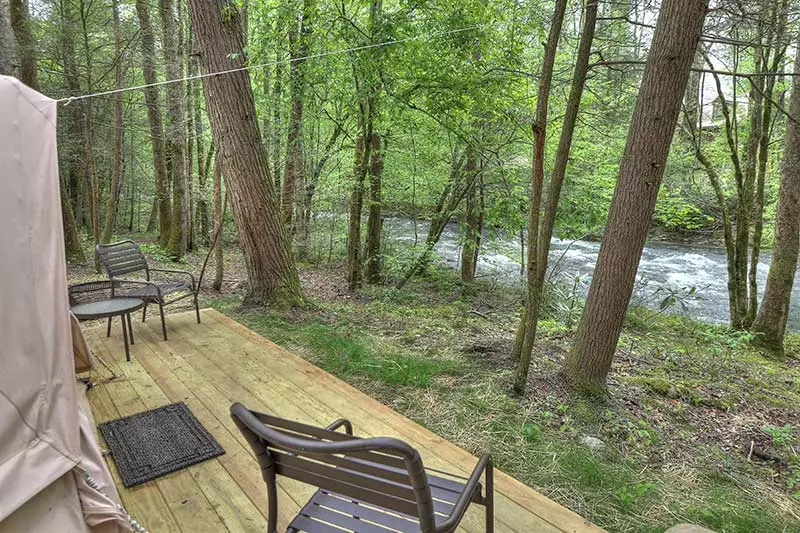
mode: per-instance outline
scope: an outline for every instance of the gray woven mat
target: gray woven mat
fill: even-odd
[[[100,424],[99,428],[110,450],[126,488],[140,484],[166,474],[223,454],[224,450],[194,416],[183,402],[172,404]]]

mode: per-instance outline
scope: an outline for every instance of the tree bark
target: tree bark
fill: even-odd
[[[481,214],[479,195],[479,180],[475,179],[471,184],[466,194],[465,211],[465,235],[461,253],[461,278],[464,283],[472,283],[475,279],[477,259],[481,234]],[[476,155],[474,146],[470,144],[467,148],[465,171],[468,175],[477,173]]]
[[[168,126],[166,147],[172,178],[172,215],[169,238],[166,248],[169,254],[176,259],[184,256],[187,246],[187,233],[188,225],[186,196],[187,176],[185,154],[185,127],[184,82],[175,82],[167,85],[167,106]],[[166,77],[171,80],[177,80],[183,78],[182,56],[175,17],[176,17],[173,0],[160,0],[160,13],[163,30],[163,47]]]
[[[215,262],[215,276],[212,288],[217,291],[221,290],[223,279],[223,238],[221,228],[224,221],[224,217],[226,205],[223,201],[221,166],[218,158],[215,163],[213,180],[214,198],[214,213],[216,242],[214,244],[215,248],[214,252]]]
[[[101,239],[102,243],[110,243],[115,228],[117,208],[119,201],[122,183],[124,134],[123,125],[123,94],[119,91],[114,97],[115,120],[114,143],[114,152],[111,185],[107,204],[105,221]],[[120,90],[123,86],[123,76],[121,32],[118,0],[114,0],[112,6],[112,20],[114,29],[115,47],[115,87]]]
[[[39,86],[37,74],[37,65],[35,43],[30,26],[30,20],[27,2],[24,0],[9,0],[9,7],[10,21],[17,47],[17,55],[19,59],[19,77],[21,81],[33,89],[39,91]]]
[[[303,185],[305,180],[303,138],[303,117],[305,82],[305,58],[308,54],[308,46],[311,33],[311,19],[314,6],[314,0],[304,0],[299,20],[292,24],[289,34],[290,50],[292,61],[290,67],[290,91],[291,105],[289,127],[287,136],[285,169],[281,199],[281,210],[284,223],[292,235],[294,234],[294,210],[296,190]]]
[[[302,304],[299,278],[290,250],[288,233],[282,222],[274,190],[268,185],[270,177],[266,154],[261,140],[249,74],[243,70],[203,79],[205,98],[214,142],[231,197],[233,214],[245,258],[249,282],[244,304],[288,306]],[[188,0],[193,28],[204,72],[210,73],[239,68],[244,65],[242,36],[237,4],[223,0]]]
[[[170,234],[171,212],[171,204],[169,194],[169,184],[166,165],[163,122],[161,112],[159,88],[151,85],[157,83],[157,73],[155,59],[155,41],[150,18],[150,10],[149,3],[145,0],[136,0],[135,4],[139,22],[143,78],[147,87],[143,90],[150,130],[150,136],[154,170],[156,195],[154,201],[154,207],[148,225],[148,232],[153,230],[154,215],[157,214],[160,243],[166,244]]]
[[[367,160],[369,156],[365,132],[360,132],[356,140],[354,155],[354,178],[350,196],[348,236],[348,285],[351,290],[359,287],[362,281],[361,260],[361,216],[363,204],[363,194],[364,182],[367,172]]]
[[[767,347],[778,352],[782,352],[791,295],[798,259],[798,251],[800,247],[800,126],[793,120],[788,120],[787,125],[782,172],[775,223],[776,229],[772,260],[769,271],[763,299],[760,309],[751,329]],[[791,97],[789,107],[789,114],[793,117],[800,117],[800,45],[796,53]]]
[[[532,296],[526,303],[520,325],[525,324],[525,336],[518,334],[515,344],[515,349],[524,354],[526,340],[532,347],[535,340],[537,326],[548,263],[550,244],[553,233],[561,191],[569,158],[572,140],[586,78],[588,71],[597,18],[597,0],[588,0],[585,9],[584,21],[570,90],[553,167],[549,182],[549,188],[540,230],[536,240],[537,256],[535,272],[535,281]],[[519,380],[515,380],[515,390],[519,393],[524,392],[529,363],[516,369]]]
[[[584,392],[596,393],[604,389],[634,284],[636,273],[655,205],[678,115],[707,9],[707,0],[665,0],[661,7],[632,118],[625,150],[622,159],[606,228],[585,307],[572,348],[565,362],[564,373],[572,386]]]
[[[539,306],[535,288],[538,253],[537,243],[539,230],[540,210],[544,177],[544,154],[547,126],[548,108],[554,62],[566,7],[566,0],[557,0],[550,28],[542,64],[537,97],[536,115],[532,127],[534,140],[533,145],[530,202],[528,213],[528,242],[525,310],[517,332],[512,356],[516,363],[514,389],[517,393],[523,393],[531,358],[536,326],[537,313],[531,311],[532,306]]]
[[[372,132],[369,152],[370,156],[369,169],[369,195],[367,229],[365,243],[365,266],[364,277],[368,283],[379,283],[381,274],[381,263],[382,205],[382,179],[383,163],[381,145],[381,138],[378,133]]]

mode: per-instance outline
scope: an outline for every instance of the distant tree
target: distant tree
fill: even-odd
[[[172,210],[169,237],[165,244],[172,258],[180,258],[186,252],[187,246],[188,218],[188,206],[186,201],[187,173],[185,152],[186,148],[185,129],[185,91],[183,82],[174,82],[166,85],[168,122],[166,147],[167,151],[168,172],[172,180]],[[180,80],[183,76],[182,53],[181,44],[178,33],[178,26],[181,22],[176,20],[174,0],[160,0],[160,10],[163,32],[162,44],[166,75],[169,80]]]
[[[14,39],[11,26],[8,0],[0,0],[0,75],[15,75],[15,70]]]
[[[659,188],[694,56],[700,37],[708,5],[707,0],[665,0],[661,6],[631,123],[606,226],[586,304],[572,348],[565,361],[564,374],[574,387],[585,392],[595,393],[604,390],[634,284],[638,266],[654,210]]]
[[[115,128],[114,135],[114,155],[110,190],[107,204],[105,221],[101,237],[101,243],[110,243],[115,228],[117,208],[119,201],[122,183],[123,157],[124,132],[123,123],[123,92],[117,92],[114,97],[114,111],[115,117],[114,124]],[[115,88],[122,89],[123,84],[123,70],[122,39],[120,19],[120,10],[118,0],[114,0],[112,7],[112,21],[114,29],[115,54],[117,58],[115,65]]]
[[[205,100],[215,146],[231,201],[238,237],[244,253],[249,282],[244,305],[264,305],[289,306],[303,304],[298,273],[290,250],[289,234],[282,222],[277,199],[271,181],[267,156],[261,139],[249,73],[245,71],[235,71],[222,76],[212,76],[204,79]],[[239,68],[244,65],[243,50],[244,46],[239,11],[236,4],[223,0],[189,0],[189,10],[201,63],[206,74]]]
[[[782,352],[792,289],[798,261],[798,251],[800,247],[800,126],[797,121],[800,120],[800,46],[798,46],[795,61],[793,81],[789,107],[789,117],[784,145],[784,152],[778,202],[775,221],[775,238],[771,263],[767,279],[763,300],[757,316],[751,328],[766,346],[778,352]]]
[[[159,242],[164,243],[168,242],[172,214],[169,193],[170,188],[166,165],[163,119],[161,112],[161,100],[159,87],[154,85],[157,81],[157,72],[155,50],[155,40],[150,15],[150,4],[145,0],[135,0],[135,6],[139,22],[141,51],[142,70],[144,82],[149,86],[143,90],[150,130],[150,138],[155,179],[155,196],[151,220],[157,217],[159,233]],[[148,223],[148,231],[153,229]]]
[[[26,0],[9,0],[10,23],[13,30],[17,48],[17,56],[19,60],[19,77],[21,81],[38,92],[39,89],[35,43],[30,26],[28,6]]]

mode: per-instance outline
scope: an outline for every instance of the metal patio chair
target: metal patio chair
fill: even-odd
[[[153,268],[149,266],[146,258],[137,243],[131,240],[125,240],[114,243],[96,245],[96,252],[99,262],[110,279],[124,282],[136,286],[114,295],[139,298],[145,301],[142,317],[142,322],[146,320],[148,304],[157,304],[159,308],[163,337],[166,342],[167,334],[163,307],[189,297],[193,297],[197,320],[200,324],[200,317],[198,299],[199,288],[195,280],[194,275],[187,271],[181,270]],[[180,275],[180,278],[160,280],[156,281],[151,278],[151,273]],[[130,274],[143,275],[144,279],[121,278]],[[179,293],[179,297],[166,298],[165,297]]]
[[[318,487],[317,491],[288,525],[287,533],[341,533],[345,531],[368,533],[395,531],[406,533],[445,533],[455,531],[472,502],[485,506],[486,532],[493,533],[493,469],[491,457],[487,454],[481,457],[469,478],[463,478],[424,467],[419,453],[403,441],[390,437],[362,438],[353,436],[351,422],[341,418],[323,429],[250,410],[238,403],[231,405],[232,418],[251,446],[260,465],[268,493],[268,533],[277,533],[277,497],[276,476],[284,476]],[[480,482],[482,473],[485,478],[485,493]],[[341,427],[345,429],[345,434],[334,431]]]

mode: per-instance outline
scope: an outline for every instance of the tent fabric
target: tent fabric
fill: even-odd
[[[6,529],[5,519],[17,514],[8,521],[16,524],[20,515],[44,517],[46,509],[34,504],[51,494],[59,498],[55,503],[62,520],[81,515],[81,504],[72,470],[80,465],[96,467],[99,453],[96,442],[81,444],[81,415],[76,394],[62,226],[56,140],[56,102],[34,91],[12,77],[0,76],[0,226],[0,375],[0,531]],[[87,458],[84,454],[86,445],[95,450],[98,456]],[[58,531],[83,531],[61,526]],[[93,430],[84,437],[94,441]],[[98,468],[106,468],[101,459]],[[65,491],[75,496],[64,497]],[[43,529],[27,528],[30,532]]]

